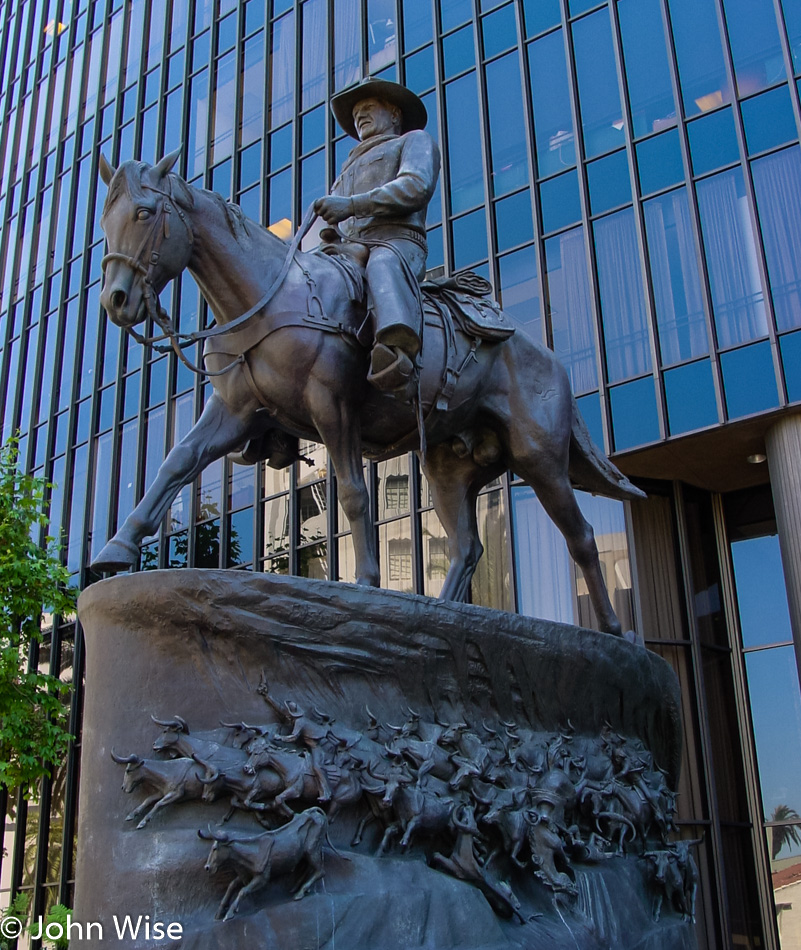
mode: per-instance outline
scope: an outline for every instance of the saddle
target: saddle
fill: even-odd
[[[488,298],[492,288],[486,279],[472,272],[464,272],[457,275],[429,280],[420,285],[423,314],[423,345],[425,349],[425,325],[441,328],[446,340],[446,360],[438,393],[432,410],[446,411],[464,367],[480,343],[498,343],[509,339],[516,329],[497,303]],[[271,467],[278,469],[286,467],[298,460],[307,460],[300,455],[298,438],[272,428],[261,436],[248,442],[239,452],[228,454],[234,463],[249,465],[264,461]],[[326,254],[341,271],[351,299],[362,304],[366,304],[366,290],[364,260],[358,252],[362,245],[345,242],[336,246],[336,252],[329,246],[318,252]],[[314,327],[326,332],[335,332],[366,347],[373,344],[367,318],[357,327],[347,327],[332,323],[322,311],[317,315],[309,312],[303,319],[303,325]],[[240,351],[249,349],[261,340],[265,332],[256,325],[237,332]],[[458,329],[472,344],[467,358],[461,358],[455,338]],[[297,314],[286,314],[285,323],[298,324]],[[230,348],[231,340],[216,346]]]

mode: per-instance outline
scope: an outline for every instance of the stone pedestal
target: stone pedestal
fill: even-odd
[[[492,865],[492,887],[512,889],[520,910],[507,919],[493,911],[480,886],[434,868],[436,853],[455,856],[456,829],[418,837],[406,852],[395,843],[380,857],[375,853],[383,831],[382,821],[373,822],[358,848],[350,844],[358,819],[368,813],[367,803],[343,809],[327,830],[335,850],[323,849],[324,876],[301,902],[290,900],[294,874],[280,876],[244,900],[234,920],[213,920],[231,875],[204,871],[210,844],[197,834],[224,828],[233,837],[262,833],[254,813],[239,809],[226,826],[227,796],[209,804],[191,796],[162,809],[140,831],[124,817],[146,797],[141,787],[128,796],[120,789],[125,769],[111,758],[164,756],[151,750],[163,730],[152,719],[183,721],[194,740],[233,748],[242,734],[223,721],[289,732],[257,690],[266,681],[272,699],[313,710],[357,755],[375,719],[388,745],[392,727],[419,720],[421,731],[460,721],[493,744],[492,735],[515,735],[528,743],[525,764],[531,802],[544,776],[563,768],[577,789],[590,767],[586,753],[603,733],[663,771],[669,788],[676,788],[681,742],[678,683],[669,666],[654,654],[609,635],[490,610],[350,585],[241,572],[183,570],[135,574],[98,582],[81,595],[78,611],[88,642],[75,920],[101,922],[104,939],[73,940],[70,946],[151,948],[144,924],[180,922],[183,950],[248,947],[287,950],[367,950],[543,948],[693,950],[693,926],[665,899],[660,922],[654,920],[655,887],[643,843],[622,837],[626,854],[570,851],[569,886],[562,893],[537,870],[524,846],[520,868],[502,854],[490,862],[483,843],[496,841],[478,806],[477,860]],[[143,919],[138,937],[117,942],[113,916]],[[431,795],[444,786],[434,771],[422,783]],[[485,772],[476,788],[504,782]]]

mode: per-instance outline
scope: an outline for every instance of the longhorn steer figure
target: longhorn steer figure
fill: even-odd
[[[139,831],[151,820],[155,813],[166,806],[180,801],[201,799],[204,788],[197,774],[197,764],[191,759],[182,758],[170,760],[145,759],[133,754],[126,757],[118,756],[112,749],[111,756],[115,763],[126,765],[122,788],[124,792],[131,794],[138,786],[143,785],[152,789],[152,793],[126,817],[126,821],[134,820],[151,808],[136,826]]]
[[[310,872],[305,881],[297,888],[294,900],[302,899],[316,881],[323,877],[322,850],[324,836],[329,847],[336,852],[327,837],[327,818],[320,808],[313,807],[296,816],[281,828],[251,836],[235,838],[228,834],[198,831],[199,838],[214,841],[204,869],[213,874],[227,866],[232,867],[237,876],[227,889],[214,919],[229,920],[235,915],[243,898],[265,886],[272,878],[291,872],[305,859],[309,864]],[[240,890],[231,902],[238,885]]]

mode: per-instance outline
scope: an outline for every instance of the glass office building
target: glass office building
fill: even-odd
[[[801,948],[801,415],[801,6],[797,0],[78,0],[0,0],[0,274],[0,418],[3,440],[18,430],[24,465],[52,481],[51,533],[64,537],[64,558],[79,587],[97,580],[88,564],[142,495],[167,451],[196,420],[210,387],[168,356],[145,350],[108,322],[98,305],[104,240],[98,223],[105,191],[96,174],[101,150],[113,164],[132,157],[150,162],[182,144],[179,169],[190,183],[217,191],[285,238],[313,199],[326,192],[352,143],[333,125],[330,96],[370,74],[403,81],[422,97],[443,156],[442,176],[428,215],[429,268],[436,273],[473,269],[487,278],[519,327],[557,351],[595,439],[650,497],[632,505],[586,496],[580,502],[596,530],[606,580],[619,615],[674,667],[682,683],[686,742],[678,809],[682,836],[700,838],[699,947]],[[352,579],[352,545],[325,450],[314,443],[303,448],[313,463],[284,470],[216,463],[179,494],[159,532],[143,546],[140,568],[203,566]],[[74,682],[71,725],[78,738],[69,761],[30,803],[0,795],[4,824],[0,907],[20,888],[32,891],[34,911],[71,898],[79,773],[83,648],[75,618],[51,618],[36,662]],[[584,584],[532,492],[510,473],[480,495],[479,520],[486,552],[473,583],[473,602],[592,626]],[[367,467],[384,586],[437,595],[447,567],[447,547],[417,463],[411,456]],[[207,325],[207,307],[186,275],[162,299],[183,331]]]

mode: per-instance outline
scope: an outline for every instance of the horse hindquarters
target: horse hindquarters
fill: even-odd
[[[508,408],[500,420],[500,437],[507,451],[506,465],[533,489],[546,512],[564,537],[571,556],[583,573],[592,605],[603,631],[620,635],[621,627],[610,601],[602,573],[592,527],[583,516],[575,497],[569,474],[570,439],[573,428],[573,400],[566,372],[552,353],[521,335],[509,341],[501,369],[505,376],[501,383],[509,398]]]

